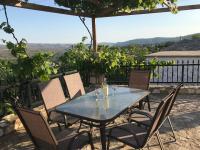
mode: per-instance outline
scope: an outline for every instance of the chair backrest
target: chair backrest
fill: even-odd
[[[64,76],[64,80],[65,80],[68,91],[70,98],[71,99],[78,97],[85,94],[85,90],[83,84],[79,73],[77,73],[79,72],[67,75]]]
[[[17,113],[23,124],[28,134],[30,135],[33,142],[37,148],[42,149],[50,149],[52,150],[57,148],[58,143],[55,138],[55,137],[52,132],[48,125],[47,121],[44,118],[41,114],[42,113],[38,112],[22,108],[17,108],[16,107]]]
[[[150,70],[132,70],[130,74],[129,81],[129,87],[132,88],[136,88],[144,90],[148,90],[149,86],[150,76]]]
[[[184,85],[182,83],[180,84],[175,88],[173,96],[171,100],[167,109],[165,117],[167,117],[170,113],[171,111],[177,96],[180,90],[180,88]]]
[[[157,130],[160,126],[160,124],[162,124],[163,119],[164,121],[164,115],[162,114],[165,114],[167,110],[167,108],[174,94],[174,92],[173,92],[168,95],[162,100],[157,108],[154,116],[150,126],[148,130],[147,139],[147,141],[149,137],[150,138]]]
[[[63,92],[63,91],[59,78],[54,78],[56,79],[53,79],[48,82],[43,83],[39,83],[39,86],[41,93],[44,104],[47,111],[50,109],[51,109],[65,102],[66,102],[65,96]]]

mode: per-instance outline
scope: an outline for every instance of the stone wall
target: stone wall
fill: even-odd
[[[167,93],[173,88],[175,87],[173,86],[168,86],[150,85],[150,89],[151,93],[156,94]],[[182,94],[200,94],[200,86],[184,86],[180,89],[179,93]]]

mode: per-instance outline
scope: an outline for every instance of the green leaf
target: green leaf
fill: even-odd
[[[8,24],[6,22],[2,22],[0,25],[0,29],[4,29],[2,28]]]
[[[4,28],[3,26],[3,29],[6,33],[10,34],[14,32],[14,29],[9,26],[5,26]]]

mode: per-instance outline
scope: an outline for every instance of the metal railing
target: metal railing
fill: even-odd
[[[167,83],[177,83],[192,84],[197,84],[197,86],[200,82],[200,78],[199,80],[200,74],[200,65],[198,60],[198,63],[189,63],[189,62],[185,64],[176,64],[164,66],[161,66],[159,65],[155,67],[157,68],[152,71],[152,77],[150,81],[152,83],[162,84],[162,83],[166,84]]]
[[[168,65],[162,65],[158,64],[154,65],[147,65],[142,67],[147,68],[153,68],[155,69],[151,69],[151,76],[150,83],[157,84],[165,84],[182,83],[190,85],[199,85],[200,81],[200,61],[199,59],[196,63],[194,60],[192,62],[186,61],[188,62],[181,61],[177,61],[176,63]],[[119,69],[121,70],[117,70],[115,76],[108,76],[108,79],[109,83],[122,84],[127,84],[128,82],[129,77],[131,69],[132,68],[134,68],[134,66],[130,67],[131,66],[124,66]]]
[[[148,65],[144,67],[146,68],[154,68],[151,72],[151,76],[150,83],[157,84],[169,84],[182,83],[192,85],[199,85],[200,81],[200,62],[199,60],[195,63],[193,60],[190,64],[188,60],[186,63],[182,61],[180,62],[177,61],[175,64],[168,65],[162,66],[164,65]],[[20,89],[16,89],[21,92],[19,93],[21,98],[22,98],[22,103],[29,107],[34,107],[40,105],[41,105],[41,97],[37,84],[40,80],[35,80],[30,82],[24,83],[24,84]],[[122,67],[114,72],[108,75],[107,76],[107,80],[109,84],[128,84],[129,77],[131,69],[135,67],[133,66],[122,66]],[[85,72],[80,72],[82,77],[82,79],[85,85],[89,85],[90,79],[90,72],[88,71],[83,71]],[[69,74],[76,71],[72,71],[70,72],[62,73],[52,76],[52,78],[60,78],[61,80],[62,85],[64,85],[64,83],[62,83],[62,76],[66,74]],[[1,99],[3,93],[0,89],[0,97]],[[64,92],[68,91],[65,88],[65,86],[63,86]],[[27,87],[30,88],[28,93],[27,91]],[[2,113],[4,115],[6,114],[1,112],[0,117]],[[66,92],[65,95],[67,95]]]

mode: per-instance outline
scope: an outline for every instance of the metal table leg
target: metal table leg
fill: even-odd
[[[144,103],[143,105],[144,100],[140,100],[139,103],[139,109],[142,110],[144,109]]]
[[[100,123],[100,134],[101,138],[102,150],[106,150],[106,140],[105,127],[105,123]]]

